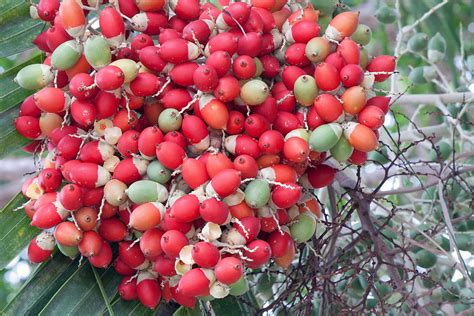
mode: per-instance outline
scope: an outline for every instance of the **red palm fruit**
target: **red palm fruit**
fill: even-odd
[[[118,257],[117,257],[114,262],[113,265],[116,272],[120,275],[126,276],[130,276],[134,275],[136,271],[127,265]]]
[[[254,210],[248,206],[244,199],[243,201],[235,205],[229,206],[229,210],[232,216],[238,219],[244,218],[245,217],[254,216],[255,214]]]
[[[99,206],[101,203],[102,199],[104,195],[104,188],[102,187],[91,189],[90,189],[82,187],[81,186],[82,192],[83,205],[86,206],[92,207],[93,206]]]
[[[180,231],[176,230],[167,230],[163,235],[161,239],[161,247],[164,253],[168,256],[172,258],[177,258],[179,255],[179,253],[183,247],[189,244],[188,240],[184,233]]]
[[[237,53],[242,56],[243,55],[247,55],[251,57],[256,57],[260,54],[262,46],[262,36],[260,33],[254,32],[248,32],[245,36],[241,36],[238,43],[238,49]]]
[[[220,260],[215,267],[215,271],[216,279],[221,282],[228,285],[232,284],[238,281],[242,276],[244,272],[243,265],[241,260],[235,257],[227,257]]]
[[[100,225],[98,231],[101,237],[105,240],[111,242],[118,242],[122,240],[126,237],[127,233],[127,227],[117,218],[113,217],[111,218],[101,219]]]
[[[34,204],[35,204],[35,200],[31,200],[24,205],[24,209],[25,213],[30,219],[31,220],[35,211]]]
[[[340,72],[340,76],[342,84],[347,88],[359,85],[363,82],[364,78],[364,71],[359,65],[353,64],[349,64],[342,68]]]
[[[257,217],[253,216],[248,216],[250,217],[239,218],[240,223],[234,223],[233,227],[244,237],[247,242],[247,243],[253,240],[257,237],[259,233],[261,228],[260,225],[260,221]]]
[[[59,142],[64,136],[69,135],[76,134],[78,130],[78,128],[74,126],[66,125],[64,127],[60,127],[56,128],[51,132],[49,136],[48,136],[51,143],[56,146]]]
[[[127,0],[118,0],[118,9],[119,7],[121,13],[130,18],[134,15],[141,11],[140,10],[137,5],[136,2],[137,1]]]
[[[141,50],[142,49],[149,46],[153,46],[154,44],[153,40],[150,35],[144,34],[143,33],[134,37],[131,42],[131,48],[133,52],[139,54]]]
[[[331,64],[340,72],[346,64],[346,62],[342,56],[340,52],[335,52],[333,53],[332,53],[326,57],[325,62],[329,64]]]
[[[289,249],[287,251],[283,256],[276,258],[275,259],[275,263],[280,267],[286,270],[291,265],[295,255],[296,251],[295,243],[291,241]]]
[[[116,215],[118,211],[118,207],[108,203],[106,200],[102,208],[101,219],[107,219],[112,217]]]
[[[296,99],[292,91],[286,90],[285,88],[285,90],[274,93],[274,96],[276,100],[277,106],[277,110],[279,111],[290,112],[294,112],[295,107],[296,103]]]
[[[366,104],[367,108],[369,106],[375,106],[379,108],[386,114],[388,113],[390,105],[390,97],[382,96],[375,96],[368,100],[367,100]]]
[[[72,211],[78,209],[82,206],[82,193],[81,189],[78,185],[74,184],[68,184],[62,188],[59,194],[59,200],[62,206],[67,210]]]
[[[120,154],[124,157],[130,157],[138,153],[138,141],[140,133],[138,131],[134,130],[127,130],[129,131],[125,131],[119,139],[117,144],[117,148]]]
[[[197,196],[192,194],[191,194],[180,197],[176,200],[172,206],[169,213],[170,217],[179,222],[191,222],[199,218],[200,216],[199,210],[200,206],[199,200]]]
[[[67,78],[71,79],[72,78],[77,74],[82,73],[86,73],[90,72],[92,68],[88,61],[87,60],[84,54],[82,54],[79,58],[75,65],[65,71]]]
[[[167,62],[161,58],[159,52],[160,52],[160,48],[155,46],[147,46],[139,50],[139,59],[142,64],[149,69],[159,73],[163,71],[167,65]]]
[[[81,100],[85,100],[89,99],[93,97],[97,94],[98,90],[97,88],[93,86],[94,82],[94,78],[88,74],[84,73],[78,73],[71,78],[69,85],[70,92],[76,99]]]
[[[159,54],[162,59],[168,62],[175,64],[184,62],[196,59],[199,55],[199,49],[197,45],[191,42],[187,41],[183,39],[171,39],[163,44],[160,48]]]
[[[81,126],[86,127],[91,126],[94,122],[96,118],[97,113],[96,112],[96,108],[92,102],[76,100],[72,102],[70,109],[73,120]]]
[[[161,31],[158,38],[158,39],[159,44],[161,45],[167,41],[173,39],[182,37],[181,36],[181,32],[179,32],[176,30],[171,28],[167,28],[162,30]]]
[[[379,128],[383,125],[384,121],[385,114],[382,109],[376,106],[368,106],[366,105],[358,115],[358,122],[374,130]]]
[[[222,171],[228,169],[233,169],[233,165],[232,161],[224,154],[222,153],[218,153],[216,154],[212,154],[208,156],[206,164],[206,169],[210,177],[213,178]]]
[[[60,223],[67,217],[69,212],[63,208],[59,207],[52,203],[48,203],[37,209],[33,215],[32,222],[31,220],[31,225],[41,229],[46,229],[51,228]]]
[[[108,91],[112,91],[118,89],[124,84],[125,76],[123,72],[118,66],[109,65],[102,68],[96,73],[95,78],[95,82],[98,87],[102,90]]]
[[[127,276],[123,277],[118,287],[118,291],[121,298],[122,299],[126,301],[130,301],[135,300],[138,298],[137,291],[137,280],[133,278],[130,276]]]
[[[258,146],[258,142],[253,138],[247,135],[233,135],[225,138],[225,146],[226,150],[235,155],[247,154],[251,156],[256,159],[261,155],[260,150]]]
[[[81,149],[79,155],[79,159],[84,162],[88,162],[95,163],[101,165],[109,158],[112,156],[114,151],[113,147],[102,141],[92,141],[85,144]]]
[[[255,13],[261,18],[261,19],[263,23],[263,32],[266,33],[270,33],[272,29],[276,28],[276,25],[275,20],[272,14],[271,15],[270,7],[267,11],[264,7],[259,7],[259,6],[252,3],[253,5],[251,12],[252,18]],[[275,0],[257,0],[255,1],[262,2],[266,2],[267,6],[273,2],[275,2]]]
[[[253,137],[257,138],[261,136],[266,130],[267,132],[270,128],[270,124],[266,118],[262,115],[258,114],[252,114],[247,117],[244,124],[246,133]]]
[[[113,115],[117,110],[120,103],[120,98],[118,98],[112,93],[107,92],[103,91],[99,91],[97,95],[94,100],[94,103],[96,107],[96,111],[97,119],[102,119],[107,118]]]
[[[52,234],[48,232],[44,231],[30,241],[28,248],[28,257],[31,263],[40,263],[48,260],[54,250],[55,242]]]
[[[211,34],[212,26],[212,22],[209,20],[204,20],[200,19],[198,20],[192,21],[186,25],[182,31],[182,38],[193,43],[196,39],[200,44],[205,44],[208,40]]]
[[[78,246],[78,248],[81,254],[85,257],[89,257],[94,256],[99,254],[103,245],[103,240],[99,235],[97,232],[90,230],[91,231],[86,231],[83,233],[83,237]]]
[[[218,76],[216,70],[212,66],[208,65],[202,65],[195,70],[193,74],[193,80],[195,87],[203,92],[211,92],[217,86],[218,82]]]
[[[205,96],[200,98],[199,103],[199,110],[202,118],[207,125],[212,128],[217,129],[223,129],[226,127],[229,117],[229,112],[225,104],[219,100],[210,95]],[[226,77],[219,79],[218,83],[221,84],[221,82],[227,78],[233,78],[231,77]],[[235,90],[239,93],[238,82]],[[216,86],[216,90],[220,87]],[[232,85],[228,87],[232,89]],[[236,81],[235,77],[232,79]]]
[[[72,247],[73,246],[77,246],[81,241],[83,237],[83,232],[77,228],[73,222],[66,221],[57,225],[54,231],[54,237],[58,243],[64,246]]]
[[[58,196],[57,192],[52,192],[48,193],[45,193],[35,201],[34,206],[35,210],[36,210],[45,205],[50,203],[54,203],[57,200]]]
[[[160,87],[160,83],[157,77],[153,74],[145,72],[138,73],[138,74],[134,80],[130,82],[129,87],[131,92],[136,96],[144,97],[151,96],[158,92]]]
[[[337,52],[339,52],[347,64],[352,64],[359,65],[360,61],[360,49],[357,43],[351,39],[349,38],[345,38],[337,47]]]
[[[113,258],[112,249],[110,245],[107,241],[102,241],[102,246],[98,254],[89,257],[88,259],[92,266],[103,269],[108,267],[112,261]]]
[[[160,129],[155,126],[151,126],[144,129],[140,134],[138,140],[138,148],[142,156],[146,158],[153,158],[156,154],[156,145],[162,142],[163,138],[163,134]]]
[[[182,132],[190,144],[198,144],[205,140],[205,139],[209,137],[209,133],[206,125],[201,118],[195,115],[185,115],[182,122]]]
[[[220,78],[213,92],[215,97],[219,99],[220,101],[224,102],[228,102],[233,100],[239,96],[240,92],[240,86],[238,81],[235,77],[229,76],[224,77]]]
[[[316,22],[307,20],[302,20],[292,25],[290,30],[286,32],[285,36],[289,42],[303,43],[307,43],[311,39],[320,35],[320,27]]]
[[[247,55],[243,55],[238,57],[233,61],[232,68],[233,72],[238,79],[249,79],[255,76],[256,74],[256,65],[255,60],[251,57]]]
[[[308,158],[310,151],[308,143],[303,139],[299,137],[291,137],[285,141],[283,149],[283,153],[285,158],[292,162],[299,163],[306,161]]]
[[[245,154],[237,156],[234,160],[234,168],[241,173],[241,178],[244,179],[251,178],[255,178],[258,172],[258,166],[256,160],[252,157],[248,155]]]
[[[62,26],[58,25],[55,25],[51,27],[46,31],[46,43],[50,51],[54,51],[58,46],[72,38],[69,35]]]
[[[229,214],[229,208],[224,202],[220,201],[213,197],[212,197],[205,200],[201,203],[199,211],[201,216],[204,221],[213,223],[221,225],[226,222]]]
[[[50,168],[46,168],[41,171],[38,175],[38,182],[39,184],[45,192],[52,192],[57,190],[61,184],[62,180],[62,176],[60,171],[56,169]]]
[[[282,234],[279,230],[272,232],[267,239],[267,241],[271,249],[271,253],[273,258],[277,258],[285,255],[288,250],[291,246],[291,244],[293,241],[290,234],[284,231]]]
[[[170,141],[165,141],[157,145],[156,150],[156,155],[161,164],[168,169],[173,170],[179,167],[182,163],[186,155],[185,151],[182,147],[175,143]]]
[[[147,272],[143,272],[138,275],[137,282],[136,290],[138,298],[141,304],[142,304],[148,308],[153,310],[157,307],[161,299],[161,290],[160,285],[158,281],[151,273]]]
[[[213,177],[211,181],[206,188],[206,192],[209,192],[211,196],[215,194],[222,198],[223,198],[232,194],[237,190],[240,184],[241,179],[240,174],[237,170],[231,169],[226,169],[221,171]]]
[[[378,147],[378,140],[377,136],[374,131],[365,125],[353,122],[349,122],[344,132],[345,136],[351,145],[356,149],[363,152],[370,152],[374,150]]]
[[[70,177],[72,182],[82,187],[88,188],[90,189],[100,187],[106,184],[110,178],[110,173],[103,167],[99,165],[92,163],[81,163],[71,169],[70,173]]]
[[[159,101],[155,99],[151,100],[147,100],[145,103],[143,110],[144,114],[147,119],[149,124],[152,125],[156,124],[158,121],[159,116],[163,109],[163,104]]]
[[[165,3],[165,1],[161,0],[155,1],[157,0],[139,0],[141,1],[136,1],[138,8],[142,11],[150,12],[159,11],[164,7]]]
[[[65,135],[67,136],[62,137],[57,146],[57,154],[67,160],[70,160],[76,158],[78,154],[82,141],[80,138],[77,138],[69,135]]]
[[[366,92],[364,88],[360,86],[355,86],[347,89],[341,96],[341,98],[345,112],[351,115],[357,115],[364,107],[366,103]]]
[[[218,262],[220,258],[220,254],[218,249],[216,246],[209,242],[200,241],[193,245],[191,254],[194,261],[198,265],[202,268],[211,268],[215,266]]]
[[[267,131],[260,135],[258,144],[260,149],[263,154],[275,154],[279,153],[283,150],[284,144],[284,138],[283,136],[279,131],[275,130],[267,130]]]
[[[268,96],[264,102],[258,105],[252,107],[254,113],[262,115],[272,124],[275,120],[277,115],[278,109],[277,103],[275,99],[271,96]]]
[[[151,36],[159,34],[161,29],[165,28],[167,24],[167,17],[163,13],[151,12],[144,12],[136,14],[132,18],[132,28],[136,31],[143,32],[143,33]]]
[[[174,66],[168,74],[172,81],[177,84],[183,86],[190,86],[194,84],[193,77],[194,72],[199,66],[197,63],[193,62],[183,62],[185,63],[178,64]]]
[[[302,43],[294,43],[288,47],[285,53],[285,59],[287,63],[293,66],[304,67],[310,64],[310,60],[306,57],[305,50],[306,44]]]
[[[162,101],[164,105],[165,108],[173,108],[179,110],[180,110],[189,103],[192,99],[192,97],[188,91],[184,89],[171,89],[163,96]]]
[[[147,259],[152,260],[156,258],[162,253],[161,244],[161,239],[164,232],[157,228],[153,228],[146,230],[143,234],[140,239],[140,249]]]
[[[325,187],[333,182],[336,174],[337,170],[329,166],[324,164],[320,164],[307,170],[307,179],[312,188],[316,189]]]
[[[136,243],[132,245],[132,241],[123,241],[119,243],[119,257],[125,264],[134,269],[139,269],[144,267],[146,263],[145,257],[140,248],[138,244]]]
[[[235,111],[230,111],[229,113],[229,117],[226,128],[226,132],[231,135],[239,134],[243,132],[244,129],[245,117],[242,113]]]
[[[96,226],[97,221],[98,213],[97,211],[89,207],[83,207],[78,210],[74,212],[74,216],[79,227],[84,231],[89,231],[95,228]]]
[[[356,165],[363,165],[367,160],[367,153],[354,149],[352,154],[349,158],[348,161]]]
[[[272,255],[272,251],[270,245],[266,241],[258,239],[250,242],[247,245],[248,250],[244,250],[244,256],[250,260],[246,261],[247,266],[252,269],[256,269],[262,266],[267,263]],[[278,231],[275,232],[278,233]]]
[[[185,234],[189,232],[193,225],[192,223],[180,222],[176,221],[172,218],[169,215],[169,209],[165,212],[163,220],[160,224],[160,226],[163,230],[167,231],[172,230],[177,230]]]
[[[336,67],[331,64],[324,62],[317,64],[314,74],[316,81],[317,86],[322,90],[327,91],[332,91],[336,89],[340,86],[340,78],[339,73],[336,68]]]
[[[283,134],[284,135],[288,134],[292,130],[300,128],[302,125],[294,114],[288,112],[280,111],[279,111],[275,120],[273,124],[273,129],[277,130]]]
[[[387,73],[385,74],[375,74],[375,82],[382,82],[386,80],[395,71],[396,65],[396,58],[393,56],[381,55],[372,59],[367,66],[367,71],[376,73],[378,72]]]
[[[15,119],[15,127],[19,134],[28,139],[35,139],[41,136],[41,131],[38,118],[31,116],[21,116]]]
[[[288,208],[296,204],[299,199],[301,195],[301,187],[295,183],[289,182],[285,182],[284,186],[278,185],[272,189],[272,202],[279,208]]]
[[[203,296],[208,295],[209,291],[210,281],[202,269],[194,268],[183,275],[180,280],[178,284],[178,291],[182,293],[183,295],[195,297],[198,296]]]
[[[196,0],[172,0],[169,4],[171,9],[173,10],[178,17],[187,21],[190,21],[195,20],[199,17],[200,13],[200,5],[198,1]]]
[[[219,51],[223,51],[227,52],[229,56],[233,56],[237,52],[238,48],[238,38],[233,34],[229,32],[223,32],[211,38],[206,45],[205,50],[206,55],[211,55],[215,52]]]
[[[66,0],[61,3],[59,10],[59,16],[61,20],[62,25],[67,32],[73,37],[79,37],[83,35],[85,31],[86,25],[86,21],[84,13],[79,3],[75,0]]]
[[[19,115],[20,116],[27,116],[40,117],[41,113],[41,110],[36,106],[35,101],[33,97],[33,95],[31,95],[24,100],[20,106]]]
[[[113,175],[113,179],[117,179],[123,182],[128,185],[129,185],[136,181],[140,180],[145,173],[147,168],[147,164],[145,161],[138,158],[126,158],[121,160],[115,168]]]
[[[339,120],[343,114],[344,110],[343,106],[339,100],[334,96],[330,94],[321,94],[314,100],[314,108],[316,112],[318,117],[325,122],[335,122]]]
[[[197,301],[195,297],[187,296],[183,295],[178,289],[178,286],[174,286],[176,287],[171,287],[170,290],[172,297],[178,304],[189,308],[194,309],[196,302]]]
[[[137,125],[138,123],[138,119],[137,115],[135,111],[129,111],[125,109],[119,110],[121,111],[116,112],[112,119],[113,124],[121,129],[122,131],[123,132],[130,129],[134,129]]]
[[[266,30],[268,34],[271,30],[272,29],[268,29],[268,26],[266,26],[263,19],[261,15],[255,11],[255,10],[251,9],[250,14],[245,24],[241,25],[246,33],[254,32],[259,33],[264,33],[265,29]]]
[[[259,58],[262,64],[263,69],[262,76],[266,78],[274,78],[279,73],[280,69],[280,65],[278,59],[277,59],[272,55],[266,55],[259,57]]]
[[[186,183],[190,188],[195,189],[206,182],[209,178],[206,168],[205,164],[199,160],[190,158],[186,158],[183,162],[182,167],[182,174],[183,178]]]
[[[230,68],[232,63],[230,55],[227,51],[224,51],[218,50],[209,55],[205,62],[205,64],[213,67],[217,73],[218,77],[222,77],[228,72]]]
[[[109,6],[100,11],[99,17],[99,21],[100,29],[102,34],[105,38],[113,47],[117,47],[123,42],[125,35],[125,25],[123,20],[116,8]]]
[[[330,21],[329,25],[326,30],[325,35],[329,38],[338,41],[350,36],[354,33],[357,27],[359,18],[359,12],[355,12],[347,11],[348,12],[343,12],[337,15]]]
[[[69,98],[61,89],[52,87],[46,87],[35,93],[33,97],[38,108],[39,108],[43,111],[51,113],[59,113],[65,110],[69,103]]]
[[[282,80],[284,84],[288,90],[293,91],[295,82],[296,82],[297,78],[305,74],[305,71],[299,67],[295,66],[288,66],[283,69],[281,76],[282,76]],[[304,47],[303,49],[303,55],[304,53]],[[275,98],[278,100],[278,97]]]
[[[251,8],[249,4],[243,3],[231,3],[226,9],[227,13],[221,13],[216,22],[219,28],[224,29],[231,27],[237,26],[237,24],[245,24],[245,23],[249,17]]]
[[[60,4],[59,0],[41,0],[36,7],[39,17],[44,21],[50,22],[54,20],[59,9]]]
[[[163,217],[165,209],[161,203],[157,202],[149,202],[140,205],[136,208],[134,210],[130,216],[129,225],[133,228],[140,231],[144,231],[152,228],[158,225],[161,221]]]
[[[170,258],[162,254],[157,257],[154,262],[153,266],[153,270],[162,276],[169,277],[175,275],[176,275],[175,266],[175,260],[174,258]]]

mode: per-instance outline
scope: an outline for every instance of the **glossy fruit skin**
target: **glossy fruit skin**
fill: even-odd
[[[192,252],[192,257],[195,262],[202,268],[211,268],[215,266],[218,262],[220,258],[220,254],[218,248],[211,243],[201,241],[193,245]]]
[[[240,259],[233,257],[227,257],[220,260],[217,264],[214,271],[217,279],[221,282],[228,285],[232,284],[238,281],[242,276],[244,271],[243,269],[243,265]]]
[[[28,257],[31,262],[36,263],[40,263],[48,260],[52,253],[54,248],[54,239],[51,234],[46,232],[39,233],[39,235],[32,239],[28,247]]]
[[[79,250],[82,255],[86,257],[89,257],[97,255],[100,253],[103,244],[103,240],[97,232],[93,231],[87,231],[83,233],[83,237],[79,244],[78,243]]]
[[[164,253],[171,258],[175,258],[179,256],[179,251],[186,245],[188,245],[188,240],[185,235],[181,232],[177,230],[167,230],[163,235],[161,239],[161,247]]]
[[[159,282],[155,279],[150,277],[142,280],[138,279],[137,284],[137,295],[140,302],[145,306],[151,309],[155,309],[159,303],[161,298],[161,290]]]
[[[65,246],[71,247],[72,246],[78,246],[81,241],[83,237],[83,232],[76,227],[74,223],[65,221],[57,225],[54,232],[54,236],[57,242]]]
[[[109,243],[103,240],[101,249],[99,253],[95,255],[88,258],[89,262],[95,267],[100,268],[105,268],[109,266],[112,261],[112,249]]]
[[[229,208],[224,202],[220,201],[213,197],[210,198],[201,203],[199,211],[201,216],[204,221],[209,222],[215,223],[220,225],[224,224],[227,220],[229,213]]]
[[[178,286],[178,290],[184,295],[194,297],[208,295],[210,282],[209,280],[202,270],[198,268],[194,268],[183,275],[179,282]]]
[[[374,58],[373,58],[367,66],[367,70],[370,72],[388,72],[388,74],[379,74],[375,75],[375,81],[378,82],[382,82],[386,80],[387,78],[391,76],[391,74],[390,73],[394,71],[396,67],[396,58],[392,56],[382,55]]]
[[[162,236],[164,233],[163,231],[157,228],[153,228],[145,231],[141,237],[140,242],[140,249],[147,259],[153,260],[159,256],[162,252],[161,245],[160,241]]]
[[[118,287],[118,291],[122,299],[128,301],[136,300],[138,298],[137,291],[136,287],[137,283],[136,279],[133,279],[129,276],[125,276],[127,277],[123,277]]]
[[[327,91],[332,91],[338,88],[340,84],[340,78],[339,73],[336,67],[328,63],[322,62],[316,66],[314,77],[315,77],[317,86],[322,90]]]
[[[272,252],[271,247],[265,240],[257,239],[247,244],[247,246],[251,251],[244,250],[244,256],[252,260],[253,261],[246,261],[246,265],[251,269],[255,269],[260,267],[267,263],[272,256]]]

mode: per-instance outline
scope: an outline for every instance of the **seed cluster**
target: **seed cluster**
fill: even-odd
[[[43,64],[28,65],[17,74],[16,81],[21,87],[38,91],[23,102],[15,125],[20,134],[34,142],[24,148],[29,152],[48,150],[43,169],[23,184],[22,192],[30,200],[23,206],[33,226],[44,230],[29,245],[28,254],[31,261],[37,263],[48,260],[56,245],[63,254],[72,258],[80,254],[96,267],[105,268],[113,262],[115,269],[123,278],[118,291],[124,300],[138,300],[148,308],[155,308],[162,299],[193,307],[198,297],[239,295],[248,290],[245,271],[273,263],[284,269],[290,267],[299,243],[310,241],[316,231],[321,209],[313,191],[331,184],[341,163],[361,165],[378,145],[377,129],[383,125],[390,98],[374,94],[373,84],[389,78],[395,68],[395,58],[390,56],[369,57],[364,47],[370,40],[370,28],[359,24],[358,12],[338,12],[323,29],[318,22],[320,12],[304,2],[295,3],[284,0],[253,0],[249,3],[220,1],[218,6],[193,0],[119,0],[113,1],[40,0],[30,14],[49,23],[50,27],[33,41],[48,56]],[[119,253],[114,260],[115,246]]]

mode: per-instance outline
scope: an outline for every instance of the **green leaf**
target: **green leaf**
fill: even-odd
[[[27,50],[33,47],[32,41],[44,28],[45,22],[38,20],[33,20],[29,15],[29,5],[27,1],[3,0],[0,9],[0,57],[10,56]]]
[[[222,299],[216,299],[211,301],[210,303],[214,312],[218,316],[222,315],[225,316],[233,316],[250,315],[255,313],[255,310],[251,309],[248,305],[244,303],[234,296],[228,296]]]
[[[179,309],[174,312],[173,316],[197,316],[201,315],[201,309],[197,306],[193,309],[187,307],[181,306]]]
[[[30,220],[26,215],[23,210],[14,211],[14,209],[21,206],[26,202],[26,198],[19,192],[0,212],[0,221],[1,225],[0,232],[0,269],[3,269],[11,260],[17,256],[19,252],[27,246],[30,240],[38,234],[39,230],[31,226],[30,225]]]
[[[31,140],[29,140],[20,135],[16,130],[12,130],[4,136],[0,138],[0,158],[4,157],[10,154],[23,146],[24,146],[31,142]],[[1,269],[1,264],[0,267]]]

